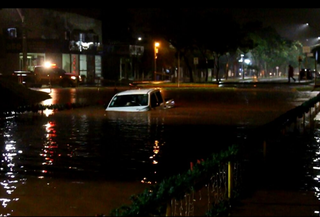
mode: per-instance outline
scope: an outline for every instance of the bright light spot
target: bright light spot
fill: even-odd
[[[10,199],[2,198],[0,198],[0,201],[2,201],[2,206],[5,207],[7,206],[7,203],[11,201]]]
[[[56,66],[56,64],[52,64],[51,62],[45,62],[44,65],[44,67],[48,68]]]
[[[46,116],[47,118],[50,114],[51,115],[54,113],[53,110],[54,109],[50,109],[46,108],[43,112]]]

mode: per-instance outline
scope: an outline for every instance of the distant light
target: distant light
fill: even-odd
[[[142,37],[138,37],[138,40],[141,41],[142,39]]]
[[[44,65],[44,67],[48,68],[51,67],[51,63],[49,62],[45,62]]]
[[[52,68],[50,67],[55,68],[56,66],[56,64],[55,63],[47,62],[46,62],[42,65],[46,68]]]
[[[250,59],[245,59],[244,61],[246,64],[250,64],[251,60],[250,62]]]

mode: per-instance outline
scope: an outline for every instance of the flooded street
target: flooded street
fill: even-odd
[[[56,110],[49,109],[37,113],[27,112],[0,122],[1,167],[0,216],[33,216],[37,215],[52,216],[93,216],[97,214],[108,214],[111,210],[129,202],[129,197],[150,186],[145,183],[154,183],[163,178],[189,169],[190,162],[205,158],[242,140],[250,129],[267,123],[294,107],[301,104],[301,100],[319,92],[305,94],[291,89],[269,89],[249,88],[240,90],[236,88],[201,88],[197,89],[183,88],[162,89],[166,98],[173,98],[176,102],[177,107],[172,109],[139,113],[121,113],[104,111],[103,105],[108,102],[116,91],[112,88],[62,88],[40,90],[50,92],[52,98],[41,103],[44,105],[73,103],[86,105],[80,108]]]

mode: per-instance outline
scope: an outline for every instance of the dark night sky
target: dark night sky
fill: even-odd
[[[246,9],[242,8],[240,9],[232,9],[235,17],[239,20],[247,21],[255,19],[263,22],[267,26],[273,26],[281,36],[290,39],[299,39],[301,40],[305,38],[314,37],[320,36],[320,8],[253,8]],[[309,23],[308,28],[302,28],[304,23]]]
[[[262,21],[265,26],[271,26],[275,28],[280,35],[288,39],[304,41],[305,40],[312,37],[314,38],[320,35],[320,8],[214,8],[219,10],[223,10],[235,17],[238,22],[242,21],[244,22],[257,20]],[[85,15],[105,21],[101,12],[101,8],[57,8],[70,12],[78,13],[82,15]],[[306,28],[302,28],[304,23],[309,23],[309,26]],[[109,9],[102,12],[105,13],[113,9]],[[118,11],[121,11],[121,8],[114,8]],[[112,22],[116,22],[114,19]]]

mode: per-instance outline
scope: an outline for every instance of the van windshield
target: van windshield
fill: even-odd
[[[109,107],[116,107],[133,106],[144,106],[148,105],[148,94],[136,94],[132,95],[123,95],[115,96],[111,102]]]

